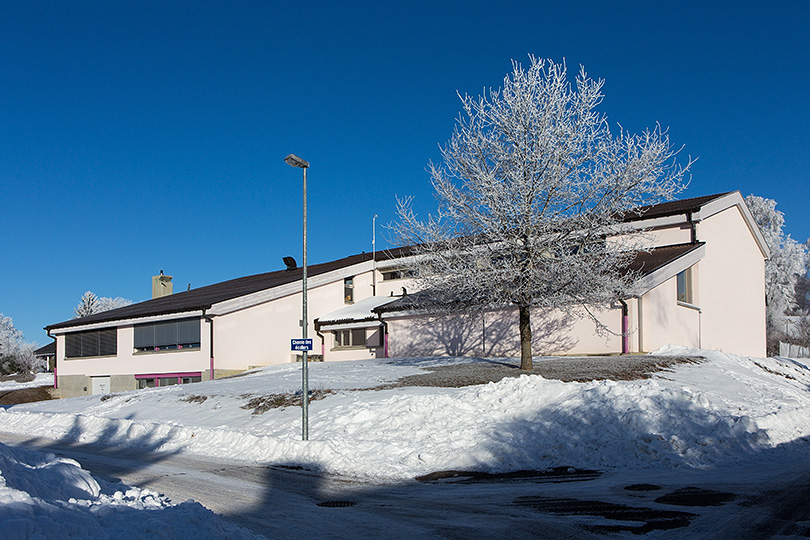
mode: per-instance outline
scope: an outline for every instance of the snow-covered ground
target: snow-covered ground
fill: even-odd
[[[0,444],[0,536],[5,540],[35,540],[81,538],[128,539],[166,538],[251,539],[258,538],[251,533],[224,521],[196,502],[188,501],[177,505],[155,492],[97,479],[81,468],[75,461],[40,452]]]
[[[54,380],[53,373],[37,373],[32,381],[22,383],[14,381],[0,381],[0,392],[10,391],[15,390],[33,387],[46,386],[53,386]]]
[[[301,407],[272,408],[255,415],[255,399],[300,390],[300,365],[285,365],[261,369],[240,377],[181,386],[19,405],[0,410],[0,431],[76,441],[205,455],[220,458],[235,456],[264,463],[292,465],[379,482],[393,481],[444,470],[471,470],[499,472],[564,466],[605,471],[710,469],[736,467],[747,469],[810,458],[810,369],[802,363],[782,358],[762,359],[669,347],[656,354],[703,355],[707,361],[697,364],[680,364],[647,380],[568,383],[526,375],[489,384],[459,388],[406,387],[373,389],[383,383],[421,372],[424,367],[472,361],[468,359],[417,359],[310,364],[310,388],[332,392],[310,403],[310,442],[301,442]],[[101,496],[91,488],[86,499],[74,495],[76,509]],[[141,491],[122,499],[143,505]],[[39,496],[23,489],[23,495]]]

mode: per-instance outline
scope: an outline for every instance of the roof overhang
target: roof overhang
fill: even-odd
[[[69,327],[62,327],[50,330],[51,334],[58,335],[82,331],[107,328],[130,326],[138,324],[156,322],[185,318],[200,317],[207,314],[202,310],[195,310],[152,316],[120,319],[96,323],[86,324]]]
[[[637,296],[644,294],[692,266],[705,257],[705,244],[697,244],[694,249],[666,263],[659,268],[640,278],[637,283]]]
[[[354,322],[330,323],[325,323],[321,325],[321,330],[334,331],[351,329],[370,328],[382,326],[383,322],[378,319],[373,320],[359,321]]]
[[[318,324],[320,328],[324,328],[330,330],[334,330],[375,326],[382,324],[379,317],[373,310],[379,307],[397,301],[398,297],[375,296],[361,300],[353,304],[327,314],[318,319]]]

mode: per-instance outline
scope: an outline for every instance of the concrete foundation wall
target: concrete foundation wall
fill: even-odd
[[[90,395],[92,391],[91,381],[89,376],[81,375],[57,375],[57,388],[55,391],[55,395],[60,398],[67,398],[85,395]]]

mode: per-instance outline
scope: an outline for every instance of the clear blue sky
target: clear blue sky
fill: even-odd
[[[686,154],[699,157],[685,197],[735,190],[776,199],[793,237],[803,242],[810,234],[808,191],[810,148],[810,2],[762,2],[366,2],[44,2],[2,1],[0,37],[0,308],[31,341],[49,342],[41,327],[68,319],[84,291],[145,301],[151,294],[150,278],[161,270],[174,277],[175,291],[282,268],[283,255],[301,260],[301,173],[282,162],[289,152],[309,160],[309,261],[314,264],[371,249],[372,215],[378,214],[378,249],[387,246],[384,224],[394,220],[395,195],[413,195],[421,213],[436,207],[425,166],[449,137],[460,108],[456,92],[476,94],[501,83],[513,58],[525,62],[528,54],[584,65],[590,75],[605,79],[603,113],[634,133],[660,122]]]

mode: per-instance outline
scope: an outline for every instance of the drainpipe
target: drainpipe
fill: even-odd
[[[46,327],[46,335],[50,338],[54,340],[55,349],[54,360],[54,379],[53,388],[56,389],[58,388],[57,377],[57,371],[58,365],[57,360],[58,354],[57,339],[55,336],[51,335],[50,330]]]
[[[482,356],[485,357],[486,355],[486,313],[482,311]]]
[[[696,223],[693,219],[693,215],[691,211],[686,214],[686,217],[690,227],[691,237],[691,244],[697,244],[697,238]]]
[[[203,311],[203,317],[206,322],[209,323],[209,336],[210,334],[209,343],[209,380],[214,380],[214,331],[213,316],[206,316],[204,308]]]
[[[622,354],[626,354],[629,353],[629,321],[628,306],[625,300],[621,299],[619,301],[622,307]]]
[[[638,350],[640,353],[644,351],[643,344],[644,346],[643,333],[643,295],[636,296],[637,300],[638,324],[637,328],[638,336]]]
[[[314,325],[316,334],[320,337],[321,341],[321,360],[325,362],[325,337],[320,331],[321,326],[318,318],[314,319]]]

